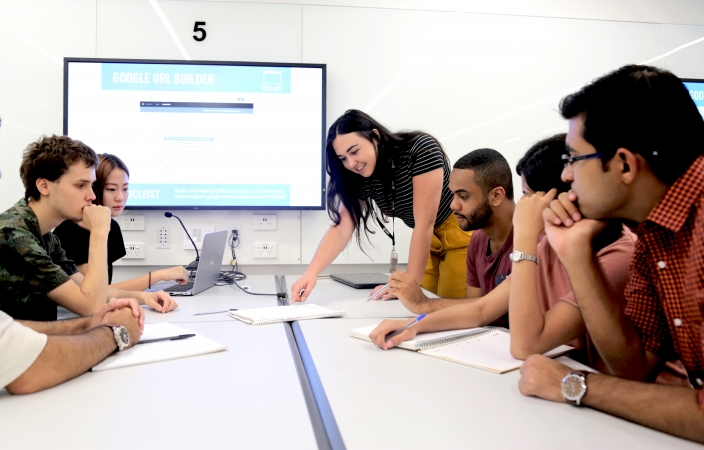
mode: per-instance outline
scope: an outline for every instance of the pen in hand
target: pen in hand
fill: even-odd
[[[384,337],[384,342],[386,342],[392,338],[400,334],[421,320],[426,316],[426,313],[423,313],[415,318],[415,319],[396,331],[388,334]]]
[[[367,302],[374,299],[381,293],[388,288],[388,283],[385,285],[378,291],[367,299]]]

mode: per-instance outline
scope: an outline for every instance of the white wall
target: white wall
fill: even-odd
[[[328,124],[349,108],[361,108],[393,129],[421,128],[440,138],[452,161],[474,148],[491,147],[501,151],[513,166],[534,140],[567,129],[557,112],[558,99],[584,83],[624,64],[649,61],[686,78],[704,78],[704,30],[704,2],[693,0],[530,0],[405,0],[310,0],[306,2],[284,1],[157,1],[191,59],[324,63],[328,65]],[[9,207],[23,192],[17,173],[22,149],[42,133],[62,133],[62,60],[64,56],[167,59],[184,58],[148,0],[0,0],[0,116],[4,120],[0,138],[0,167],[5,175],[0,184],[0,210]],[[185,211],[178,213],[189,226],[213,225],[218,229],[238,228],[243,242],[237,260],[252,272],[300,273],[309,262],[328,223],[325,211],[277,211],[278,229],[275,233],[252,230],[252,211],[206,212]],[[147,259],[123,264],[153,266],[189,262],[194,252],[180,248],[181,229],[173,219],[165,219],[162,212],[146,212],[146,231],[125,232],[125,241],[147,244]],[[391,242],[379,232],[366,252],[380,268],[387,262]],[[279,245],[279,259],[255,260],[249,255],[252,243],[273,240]],[[352,243],[336,262],[349,271],[371,261]],[[164,224],[172,229],[172,249],[156,250],[156,230]],[[401,262],[406,262],[411,232],[396,220]],[[194,21],[207,21],[208,39],[198,43],[191,38]]]

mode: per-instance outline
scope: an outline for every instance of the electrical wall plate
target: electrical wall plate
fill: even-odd
[[[203,239],[207,233],[215,232],[216,230],[214,225],[193,225],[189,224],[188,230],[196,246],[199,250],[202,249]],[[193,250],[193,245],[184,231],[182,238],[183,249],[188,250]]]
[[[144,243],[125,243],[125,249],[127,254],[122,259],[145,259],[146,255],[146,248]]]
[[[170,228],[166,226],[161,226],[157,231],[157,240],[156,249],[171,249],[171,237]]]
[[[277,258],[277,244],[273,242],[261,242],[252,244],[253,258],[273,259]]]
[[[253,214],[253,220],[254,230],[262,230],[271,231],[277,229],[276,220],[276,214],[267,215]]]
[[[123,214],[123,215],[118,216],[118,222],[122,231],[136,231],[145,230],[145,215],[127,215]]]

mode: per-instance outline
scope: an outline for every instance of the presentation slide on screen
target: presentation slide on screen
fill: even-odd
[[[685,87],[688,89],[689,93],[696,105],[703,118],[704,116],[704,82],[684,82]]]
[[[97,152],[115,154],[125,162],[130,172],[130,196],[127,206],[241,206],[321,207],[323,181],[322,134],[322,68],[81,62],[70,62],[68,68],[68,136],[84,141]]]

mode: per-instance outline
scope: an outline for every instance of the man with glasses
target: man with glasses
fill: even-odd
[[[704,442],[704,328],[702,324],[704,300],[704,156],[704,122],[682,81],[669,72],[649,66],[626,66],[591,83],[561,101],[561,114],[569,121],[568,150],[563,180],[571,183],[571,191],[560,195],[543,214],[547,238],[567,271],[590,336],[613,376],[574,371],[558,362],[537,355],[531,356],[521,370],[520,390],[524,394],[591,407],[683,438]],[[603,219],[618,218],[637,224],[638,241],[631,265],[631,279],[625,291],[625,306],[612,302],[603,271],[594,258],[592,238],[604,227]],[[693,388],[647,384],[665,361],[681,359]]]

